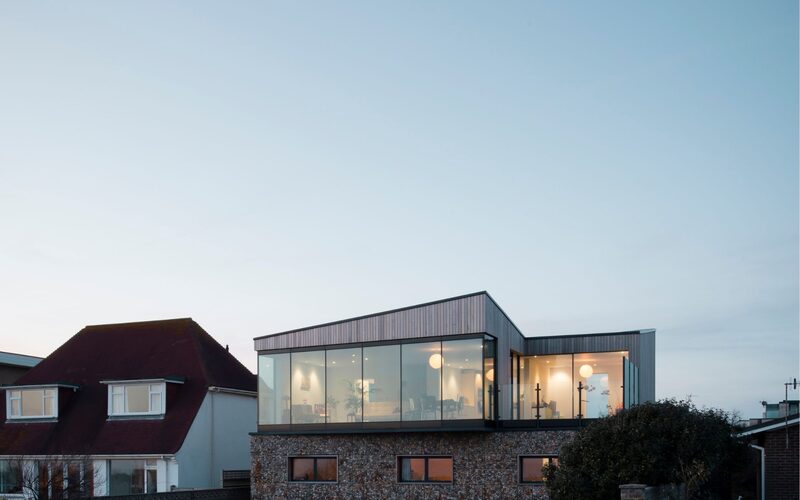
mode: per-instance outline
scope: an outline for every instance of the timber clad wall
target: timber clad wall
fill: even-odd
[[[486,331],[485,312],[486,301],[485,294],[476,294],[446,301],[393,311],[320,326],[286,332],[255,339],[255,347],[257,351],[366,342],[409,339],[436,336],[482,333]]]

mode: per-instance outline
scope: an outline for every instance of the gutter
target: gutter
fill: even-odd
[[[246,396],[253,397],[257,397],[258,393],[256,391],[252,391],[237,389],[220,387],[216,386],[211,386],[207,388],[209,392],[214,392],[230,394]]]

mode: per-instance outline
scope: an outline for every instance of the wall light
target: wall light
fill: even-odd
[[[440,369],[442,365],[443,358],[442,358],[441,354],[437,353],[433,353],[429,358],[428,362],[431,368],[436,369]]]
[[[585,364],[580,367],[579,372],[579,373],[582,377],[587,378],[591,377],[593,374],[593,370],[592,366],[588,364]]]

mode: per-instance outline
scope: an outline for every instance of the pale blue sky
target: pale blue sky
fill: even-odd
[[[798,7],[789,0],[768,2],[407,2],[1,2],[0,20],[0,350],[46,355],[86,324],[191,316],[254,370],[253,336],[486,289],[528,336],[657,327],[657,396],[694,396],[696,402],[759,416],[761,399],[782,400],[784,381],[798,374]]]

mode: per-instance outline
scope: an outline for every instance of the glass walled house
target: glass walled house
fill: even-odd
[[[503,450],[506,468],[518,493],[542,486],[541,481],[525,480],[541,476],[541,466],[557,459],[559,446],[580,426],[655,397],[655,330],[526,338],[485,291],[435,302],[256,338],[255,347],[258,352],[258,432],[253,436],[254,468],[264,474],[263,482],[254,474],[254,495],[292,496],[315,484],[314,492],[359,495],[385,484],[411,496],[442,494],[476,496],[479,484],[500,480],[484,456]],[[269,449],[286,451],[276,457]]]

